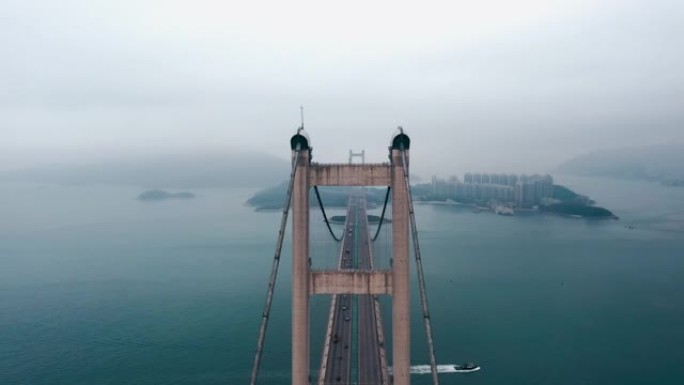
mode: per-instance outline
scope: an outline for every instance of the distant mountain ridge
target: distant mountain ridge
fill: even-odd
[[[0,180],[7,181],[65,184],[98,184],[131,185],[147,187],[172,188],[241,187],[263,187],[272,185],[273,181],[287,179],[291,166],[287,160],[260,153],[248,152],[237,152],[227,149],[223,151],[200,152],[142,156],[131,156],[97,162],[74,165],[57,165],[27,168],[0,173]]]
[[[557,167],[554,172],[574,175],[607,177],[629,179],[638,179],[658,181],[676,180],[684,178],[684,144],[670,144],[666,145],[660,145],[631,148],[623,148],[597,151],[570,159]]]

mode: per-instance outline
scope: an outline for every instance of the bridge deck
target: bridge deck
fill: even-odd
[[[318,384],[354,384],[364,385],[387,383],[387,370],[384,358],[384,344],[378,344],[382,333],[377,330],[380,325],[378,310],[373,295],[360,295],[343,294],[332,297],[335,304],[331,307],[332,314],[330,318],[332,323],[327,336],[326,350],[323,354],[324,362]],[[340,263],[341,269],[355,269],[368,271],[372,269],[369,232],[364,200],[353,197],[348,208],[347,219]],[[354,300],[356,296],[356,313],[354,313]],[[352,353],[358,353],[355,358]]]
[[[378,333],[376,319],[376,309],[374,305],[374,297],[371,295],[358,295],[358,302],[358,384],[381,384],[382,375],[381,377],[382,370],[381,366],[378,341]],[[370,248],[370,244],[367,217],[364,201],[360,201],[358,212],[360,218],[357,228],[356,235],[359,247],[358,252],[358,270],[371,270],[372,266]]]

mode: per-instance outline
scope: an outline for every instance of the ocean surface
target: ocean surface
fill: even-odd
[[[254,191],[233,189],[193,190],[197,199],[142,203],[134,198],[144,189],[118,186],[68,186],[0,183],[0,385],[193,384],[247,384],[280,220],[280,212],[255,212],[244,203]],[[470,374],[443,373],[441,384],[684,384],[684,188],[665,187],[653,183],[558,177],[557,181],[589,196],[619,216],[620,220],[592,220],[545,215],[498,216],[455,205],[415,205],[439,365],[475,361],[483,370]],[[287,235],[259,384],[288,384],[290,363],[289,308],[290,243]],[[417,294],[413,293],[413,365],[428,364]],[[312,354],[318,354],[323,343],[318,336],[326,320],[326,298],[316,298],[312,307]],[[430,384],[430,375],[414,374],[413,384]]]

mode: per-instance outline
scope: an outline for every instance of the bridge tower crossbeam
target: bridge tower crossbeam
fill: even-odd
[[[365,150],[363,150],[359,153],[354,153],[350,148],[349,153],[349,164],[352,164],[353,160],[353,158],[361,158],[361,164],[365,164]]]
[[[350,150],[350,164],[319,164],[311,162],[311,149],[308,136],[301,130],[290,141],[297,169],[292,192],[293,249],[292,258],[292,385],[308,385],[310,381],[310,354],[309,350],[310,316],[309,296],[317,294],[388,294],[392,296],[392,317],[393,381],[394,385],[410,385],[410,318],[409,277],[409,195],[403,172],[408,169],[408,151],[410,143],[409,137],[400,130],[392,139],[389,149],[390,163],[366,164],[362,151],[362,164],[351,164],[353,154]],[[389,186],[392,194],[392,255],[393,259],[390,271],[359,271],[349,272],[335,271],[315,272],[311,270],[309,250],[309,191],[312,186],[327,186]]]

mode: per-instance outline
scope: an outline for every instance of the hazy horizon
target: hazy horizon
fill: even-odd
[[[349,149],[366,151],[368,161],[384,161],[390,136],[400,124],[413,139],[412,168],[417,175],[461,175],[464,171],[542,173],[573,157],[599,149],[667,143],[684,143],[684,44],[683,4],[675,1],[542,1],[455,3],[350,2],[341,8],[316,2],[226,3],[206,0],[187,5],[179,1],[62,2],[53,5],[35,1],[10,1],[5,4],[0,36],[5,51],[0,66],[0,170],[58,162],[79,164],[130,155],[198,151],[208,148],[238,148],[288,159],[288,140],[299,124],[299,105],[305,106],[305,126],[311,137],[316,161],[346,161]]]
[[[161,0],[3,0],[0,15],[0,384],[217,385],[245,383],[256,368],[260,385],[283,385],[293,378],[367,384],[393,367],[397,384],[406,382],[405,363],[415,372],[429,362],[452,367],[440,375],[442,384],[638,384],[679,385],[684,382],[684,81],[684,0],[483,0],[479,1]],[[351,183],[364,172],[338,173],[335,167],[319,168],[318,189],[301,190],[307,176],[292,168],[290,139],[300,126],[301,107],[314,163],[347,163],[350,151],[365,151],[366,163],[387,162],[390,142],[399,125],[411,139],[409,181],[394,167],[389,187],[346,188],[325,183]],[[482,175],[463,178],[465,173],[551,174],[553,179]],[[362,183],[388,182],[384,171],[373,168]],[[433,376],[412,372],[409,383],[427,385]],[[444,181],[455,175],[462,183],[431,183],[433,175]],[[482,367],[475,373],[460,365],[466,361]]]

